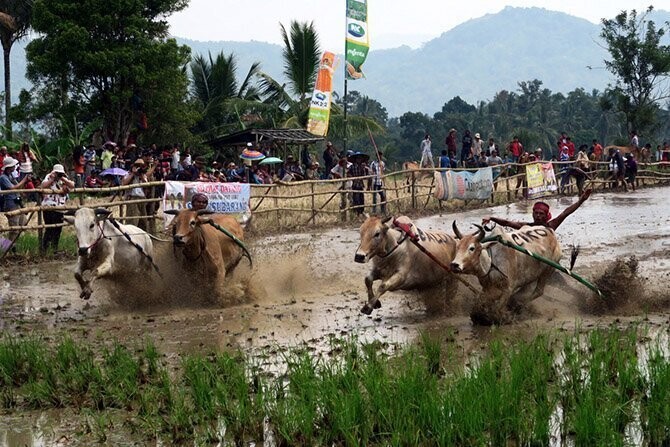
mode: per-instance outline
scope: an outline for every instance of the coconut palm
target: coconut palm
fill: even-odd
[[[267,74],[259,72],[261,95],[264,99],[264,117],[267,125],[283,127],[302,128],[306,127],[310,101],[316,79],[321,54],[318,35],[313,23],[292,21],[288,32],[284,26],[280,25],[284,48],[282,55],[284,59],[284,75],[287,80],[286,84],[280,83]],[[347,136],[356,136],[365,134],[368,128],[374,131],[383,131],[382,127],[372,119],[363,116],[349,115],[347,119]],[[333,103],[331,109],[331,120],[329,130],[329,136],[336,135],[340,137],[344,136],[344,123],[342,109]]]
[[[10,61],[11,48],[15,42],[26,36],[30,27],[30,23],[32,15],[33,0],[4,0],[0,5],[0,40],[3,50],[4,74],[5,98],[5,130],[7,139],[11,139],[11,120],[9,111],[11,106]]]
[[[203,133],[216,133],[219,127],[229,125],[236,125],[239,120],[239,108],[234,100],[241,100],[243,104],[259,101],[259,93],[257,89],[252,83],[260,67],[260,62],[253,63],[241,84],[237,80],[237,63],[233,54],[227,56],[222,52],[213,59],[211,53],[207,58],[201,55],[194,58],[190,65],[192,80],[192,94],[201,107],[202,119],[196,128]]]

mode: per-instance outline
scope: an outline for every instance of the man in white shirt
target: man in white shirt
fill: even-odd
[[[46,189],[51,189],[52,192],[44,195],[41,204],[42,206],[53,207],[61,207],[66,204],[68,197],[68,192],[76,187],[74,182],[69,179],[62,164],[55,164],[50,174],[45,178],[41,184],[41,188]],[[62,229],[62,226],[46,228],[41,243],[41,250],[44,255],[50,247],[53,251],[57,250]],[[63,212],[54,210],[43,210],[44,223],[48,225],[63,223]]]

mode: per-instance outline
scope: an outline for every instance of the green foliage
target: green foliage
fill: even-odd
[[[188,80],[184,69],[190,52],[187,47],[179,47],[174,40],[167,38],[167,23],[163,18],[184,8],[188,2],[184,0],[133,1],[125,0],[111,2],[100,0],[85,2],[74,0],[35,0],[33,26],[40,35],[27,46],[27,75],[35,84],[40,104],[50,104],[50,110],[68,117],[77,116],[79,121],[89,122],[100,116],[102,120],[103,134],[114,140],[123,141],[130,132],[144,133],[150,140],[159,143],[174,138],[184,138],[184,132],[193,122],[189,105],[186,101]],[[48,109],[36,106],[42,117],[48,116]],[[145,129],[143,123],[145,116],[149,127]]]
[[[602,24],[601,37],[605,40],[611,59],[605,61],[605,66],[616,78],[616,85],[611,89],[617,101],[618,109],[625,113],[629,129],[643,133],[656,125],[656,113],[660,101],[669,97],[668,92],[660,88],[666,80],[670,78],[670,45],[662,44],[662,39],[670,29],[670,22],[659,27],[647,16],[654,10],[651,5],[644,14],[638,15],[636,10],[622,12],[613,19],[603,19]]]

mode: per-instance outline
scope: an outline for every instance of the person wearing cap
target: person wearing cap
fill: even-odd
[[[382,215],[386,215],[386,196],[384,188],[384,179],[385,163],[383,160],[383,151],[377,151],[377,156],[370,162],[370,169],[373,175],[371,187],[373,191],[372,196],[372,200],[373,204],[371,212],[376,213],[377,205],[377,196],[379,196],[380,210]]]
[[[539,147],[535,149],[534,154],[537,161],[543,161],[543,149]]]
[[[133,164],[127,175],[123,178],[121,183],[123,186],[128,185],[138,185],[127,191],[125,197],[126,200],[138,200],[145,199],[146,195],[144,189],[139,185],[143,183],[147,183],[146,165],[143,159],[138,158]],[[142,216],[146,215],[146,207],[144,203],[130,203],[126,205],[126,217]],[[131,225],[135,225],[147,232],[148,227],[146,218],[138,218],[136,219],[130,219],[126,222]]]
[[[323,153],[324,165],[324,172],[326,176],[327,176],[336,164],[338,159],[337,154],[333,146],[332,142],[328,141],[326,144],[326,147]]]
[[[41,204],[44,207],[60,207],[65,206],[68,198],[68,192],[75,187],[75,183],[69,179],[62,164],[55,164],[50,173],[41,183],[41,188],[51,190],[49,194],[44,194]],[[41,251],[44,255],[50,247],[53,251],[57,250],[62,229],[62,226],[46,228],[41,243]],[[59,224],[63,224],[63,215],[62,211],[50,210],[44,210],[43,215],[44,223],[48,225]]]
[[[505,219],[492,216],[487,216],[482,219],[483,225],[491,222],[515,229],[519,229],[524,226],[544,226],[556,230],[566,218],[574,212],[590,197],[592,190],[587,188],[580,196],[578,200],[567,208],[560,214],[556,217],[552,218],[549,205],[544,202],[536,202],[533,207],[533,222],[524,222],[512,221]]]
[[[24,189],[25,184],[31,180],[32,176],[28,175],[18,181],[13,174],[19,163],[17,160],[7,155],[3,160],[2,167],[2,171],[0,174],[0,190],[5,191]],[[19,193],[9,193],[0,195],[0,211],[7,212],[12,211],[16,209],[21,208],[22,204]],[[26,215],[22,215],[7,216],[8,224],[13,227],[26,225]],[[17,231],[10,231],[7,236],[10,240],[14,240],[18,233]]]
[[[483,146],[483,140],[481,140],[481,138],[480,133],[475,133],[474,138],[472,142],[472,147],[471,151],[474,157],[476,163],[480,163],[479,162],[482,156]]]

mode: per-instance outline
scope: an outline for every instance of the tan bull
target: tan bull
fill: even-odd
[[[379,298],[388,291],[421,289],[436,285],[445,280],[448,287],[454,287],[453,277],[414,245],[405,235],[406,234],[395,226],[390,217],[383,220],[376,216],[369,216],[360,227],[360,244],[355,255],[355,263],[365,263],[371,260],[372,268],[365,278],[368,300],[360,312],[370,315],[373,309],[382,307]],[[409,225],[413,233],[419,235],[419,243],[445,265],[449,266],[455,253],[456,241],[451,235],[443,232],[425,232],[417,228],[409,218],[401,216],[395,222]],[[375,295],[373,288],[373,284],[377,279],[381,282]]]
[[[451,266],[453,272],[476,275],[482,287],[481,300],[475,304],[471,317],[474,322],[486,324],[497,324],[507,321],[509,310],[515,310],[542,295],[547,281],[552,273],[552,267],[538,261],[527,255],[496,242],[482,242],[486,232],[480,227],[474,234],[462,235],[454,220],[453,229],[458,240],[456,253]],[[501,235],[504,240],[525,248],[530,251],[558,263],[561,258],[562,252],[553,230],[543,226],[525,226],[511,232],[504,232],[498,227],[493,230],[493,235]]]
[[[196,211],[185,209],[179,211],[175,210],[167,210],[167,214],[175,215],[172,224],[173,246],[183,253],[185,267],[199,275],[205,281],[204,285],[220,290],[226,275],[233,271],[245,254],[245,250],[231,237],[209,223],[212,222],[224,229],[240,241],[243,241],[244,235],[243,229],[239,222],[233,217],[221,214],[215,214],[207,210],[200,210]]]

